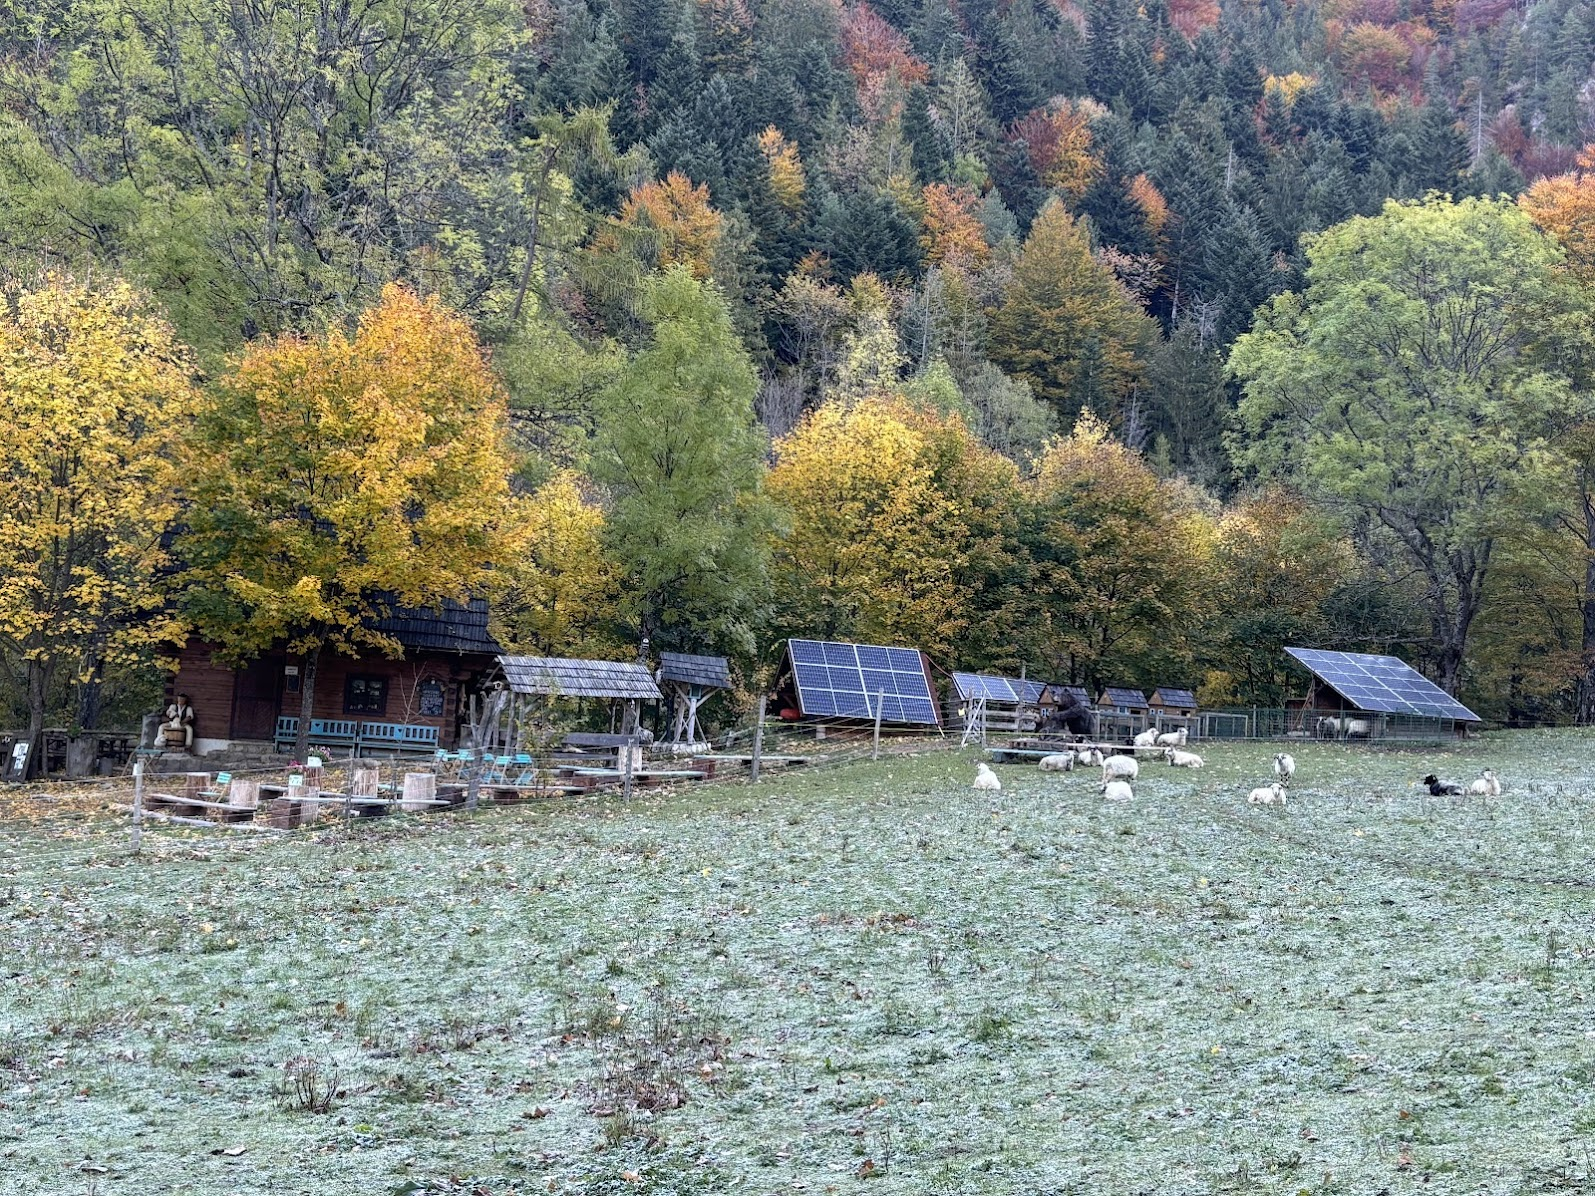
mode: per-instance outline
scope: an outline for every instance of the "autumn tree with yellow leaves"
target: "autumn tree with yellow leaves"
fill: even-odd
[[[163,612],[155,579],[168,562],[161,538],[176,509],[176,438],[199,409],[188,354],[142,294],[121,280],[94,285],[50,274],[8,292],[0,315],[0,419],[7,431],[0,478],[0,643],[22,672],[26,690],[31,769],[35,767],[52,686],[67,675],[86,686],[82,723],[93,725],[95,681],[103,667],[135,659],[174,637],[176,626]]]
[[[217,405],[199,425],[189,450],[189,526],[181,539],[183,611],[226,658],[243,661],[279,643],[303,658],[298,754],[305,750],[322,653],[377,649],[397,656],[401,645],[376,629],[375,622],[395,604],[414,607],[468,599],[489,585],[491,564],[513,552],[518,513],[511,496],[505,396],[469,326],[438,303],[391,284],[350,335],[335,331],[320,339],[282,337],[250,348],[219,383]]]

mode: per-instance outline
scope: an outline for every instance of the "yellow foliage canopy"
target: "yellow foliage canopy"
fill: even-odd
[[[962,185],[937,183],[926,186],[923,191],[924,227],[921,243],[930,262],[936,264],[951,262],[977,266],[990,255],[985,230],[977,215],[980,200],[971,188]]]
[[[806,186],[804,172],[797,146],[788,141],[775,126],[771,125],[758,136],[758,144],[766,160],[771,189],[778,203],[788,211],[794,211],[802,207]]]
[[[724,232],[724,218],[711,206],[708,186],[694,183],[680,171],[672,171],[665,180],[647,182],[634,189],[623,205],[619,220],[621,227],[651,230],[657,246],[657,266],[662,269],[678,264],[685,265],[695,278],[702,280],[710,277],[715,251]]]
[[[1520,204],[1534,222],[1559,242],[1567,252],[1569,265],[1583,281],[1595,280],[1595,173],[1590,172],[1595,165],[1595,146],[1586,146],[1579,156],[1579,170],[1538,180],[1519,199]]]
[[[970,528],[976,505],[987,505],[992,487],[1011,491],[1018,481],[1013,465],[981,445],[957,417],[926,412],[895,396],[874,396],[849,405],[823,404],[776,445],[776,463],[768,478],[768,493],[790,510],[790,530],[775,544],[775,591],[788,608],[783,613],[788,626],[816,634],[915,644],[935,653],[948,653],[965,626],[970,597],[960,581],[976,548]]]
[[[505,556],[515,513],[509,498],[506,400],[469,325],[440,305],[390,283],[350,338],[334,330],[323,342],[287,337],[253,346],[222,381],[220,412],[196,441],[193,456],[193,518],[185,553],[190,560],[191,612],[207,634],[236,657],[247,657],[278,641],[306,654],[363,643],[398,651],[368,623],[389,594],[408,606],[465,598],[488,584],[490,563]]]
[[[167,561],[159,540],[176,511],[175,440],[199,409],[188,355],[142,295],[120,279],[93,288],[59,275],[45,275],[28,289],[14,290],[0,307],[0,422],[5,426],[5,451],[0,473],[0,635],[28,665],[31,691],[64,665],[78,677],[132,649],[173,637],[174,625],[162,615],[154,578]]]

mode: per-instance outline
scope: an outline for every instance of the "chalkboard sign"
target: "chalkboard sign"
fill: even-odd
[[[12,748],[11,758],[7,775],[7,780],[20,781],[25,779],[31,744],[24,741],[15,744]]]
[[[419,688],[419,715],[426,717],[442,717],[445,709],[444,686],[440,681],[429,680],[422,683]]]

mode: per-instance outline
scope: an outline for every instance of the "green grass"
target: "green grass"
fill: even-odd
[[[372,823],[355,834],[259,842],[157,832],[145,859],[127,862],[121,835],[12,841],[0,859],[0,1173],[6,1193],[143,1193],[662,1192],[1340,1193],[1588,1191],[1595,1185],[1595,926],[1592,922],[1595,739],[1579,732],[1492,736],[1466,747],[1391,753],[1306,744],[1288,811],[1246,807],[1245,790],[1268,779],[1269,745],[1201,747],[1209,766],[1194,774],[1147,762],[1134,805],[1104,805],[1090,779],[1007,766],[997,802],[970,790],[975,754],[946,751],[666,795]],[[1501,800],[1432,799],[1409,783],[1427,771],[1466,781],[1490,764],[1507,787]]]

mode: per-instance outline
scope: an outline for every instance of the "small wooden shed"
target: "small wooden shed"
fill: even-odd
[[[1138,690],[1121,687],[1108,686],[1104,688],[1096,703],[1097,707],[1104,712],[1119,714],[1145,716],[1149,710],[1149,703],[1144,693]]]
[[[1198,707],[1196,698],[1193,692],[1187,689],[1165,686],[1161,686],[1153,691],[1149,704],[1151,709],[1158,714],[1181,718],[1190,718],[1196,715]]]
[[[657,677],[661,690],[672,703],[674,709],[670,742],[677,744],[690,744],[698,742],[698,713],[701,707],[716,692],[729,688],[731,684],[728,661],[723,657],[661,652]]]

